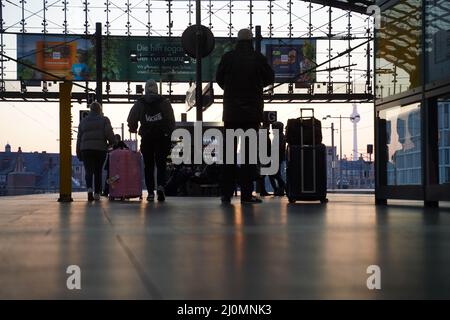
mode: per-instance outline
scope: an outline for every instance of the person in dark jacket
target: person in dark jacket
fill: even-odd
[[[103,115],[101,105],[97,102],[93,102],[90,106],[90,113],[80,123],[78,129],[77,144],[76,148],[77,156],[84,164],[86,173],[85,178],[88,191],[88,201],[99,200],[102,186],[102,172],[108,148],[115,143],[114,133],[109,119]],[[94,190],[93,188],[94,181]]]
[[[155,180],[154,179],[154,169],[156,163],[157,175],[157,196],[158,201],[165,201],[164,187],[166,182],[166,176],[167,156],[169,155],[171,144],[171,134],[175,127],[175,120],[173,110],[170,101],[158,94],[158,88],[157,83],[153,80],[148,80],[145,86],[145,95],[136,101],[129,113],[128,120],[129,132],[136,133],[140,122],[139,132],[138,132],[141,137],[141,150],[144,160],[144,166],[145,178],[148,194],[147,201],[154,201]]]
[[[252,44],[252,32],[248,29],[243,29],[238,32],[238,40],[235,49],[224,54],[219,64],[216,74],[216,80],[219,86],[224,90],[223,107],[223,119],[225,129],[241,129],[245,130],[252,129],[258,130],[260,124],[263,120],[263,88],[274,82],[274,73],[266,58],[260,53],[255,51]],[[246,163],[241,165],[239,172],[239,177],[241,189],[241,202],[246,203],[259,203],[261,200],[252,196],[253,188],[253,180],[256,178],[257,166]],[[235,187],[236,176],[238,171],[236,165],[225,164],[224,168],[222,192],[222,203],[230,203]]]
[[[282,122],[276,122],[272,124],[272,129],[279,129],[279,165],[277,173],[274,175],[269,176],[270,182],[274,191],[274,196],[284,196],[285,192],[285,182],[282,176],[282,170],[284,170],[285,160],[286,154],[285,156],[286,150],[286,139],[284,133],[284,126]]]

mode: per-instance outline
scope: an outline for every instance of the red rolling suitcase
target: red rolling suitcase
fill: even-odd
[[[109,187],[109,199],[111,200],[120,199],[121,200],[133,198],[137,198],[142,199],[142,179],[141,175],[142,171],[141,153],[125,149],[115,149],[109,155],[109,175],[108,179]]]

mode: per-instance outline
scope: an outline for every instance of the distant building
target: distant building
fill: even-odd
[[[332,147],[327,145],[326,150],[327,158],[326,156],[327,177],[327,189],[334,189],[336,184],[336,179],[334,179],[334,186],[333,183],[333,172],[334,170],[334,177],[336,177],[336,166],[337,161],[338,158],[336,154],[336,146]],[[333,160],[334,159],[335,163],[333,164]],[[334,154],[334,158],[333,159],[333,154]],[[334,165],[335,169],[333,170]]]
[[[327,145],[327,189],[337,189],[340,187],[344,189],[372,189],[375,187],[374,182],[374,166],[373,162],[366,161],[361,157],[356,161],[352,161],[345,158],[340,161],[336,152],[336,146],[333,148]],[[340,184],[340,166],[342,163],[342,184]],[[332,169],[333,152],[335,161],[334,170]],[[334,186],[333,183],[333,171],[334,173]]]
[[[22,194],[33,193],[33,190],[36,184],[36,174],[31,171],[26,171],[22,151],[19,146],[15,163],[15,167],[14,171],[8,173],[7,178],[6,177],[8,195],[18,195]]]
[[[10,144],[6,144],[4,152],[0,152],[0,195],[14,195],[53,192],[59,191],[59,154],[53,153],[23,152],[20,147],[17,152],[12,152]],[[84,169],[82,164],[76,157],[72,157],[72,186],[74,190],[81,190],[85,188],[84,179]]]
[[[335,170],[337,178],[336,179],[336,184],[339,185],[340,175],[340,170],[342,170],[342,188],[351,189],[375,189],[374,168],[374,163],[364,160],[361,155],[357,161],[350,161],[346,159],[341,160],[338,166],[338,169],[341,165],[341,169]]]

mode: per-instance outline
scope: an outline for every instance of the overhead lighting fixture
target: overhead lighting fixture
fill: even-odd
[[[138,56],[136,51],[134,50],[130,50],[130,52],[129,57],[131,62],[138,62]]]

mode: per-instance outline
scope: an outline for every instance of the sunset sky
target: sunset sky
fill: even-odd
[[[0,102],[0,149],[9,142],[15,152],[20,147],[26,152],[37,151],[58,152],[58,136],[59,132],[57,103],[13,102]],[[352,112],[352,104],[296,104],[265,104],[265,110],[276,110],[280,121],[286,123],[289,118],[298,117],[300,107],[309,108],[314,107],[317,119],[327,115],[348,117]],[[365,153],[367,144],[373,143],[373,104],[360,104],[357,108],[362,118],[358,125],[358,153]],[[166,1],[153,1],[152,16],[153,36],[167,34]],[[26,5],[27,32],[40,33],[42,28],[42,2],[29,1]],[[79,34],[83,32],[84,15],[82,1],[70,1],[68,20],[70,34]],[[285,7],[286,1],[275,1],[273,25],[274,37],[286,37],[288,30]],[[226,36],[228,31],[225,21],[227,16],[226,1],[214,1],[213,31],[216,36]],[[293,3],[293,35],[302,35],[307,29],[307,3],[298,1]],[[104,111],[119,134],[121,125],[126,119],[132,104],[114,105],[105,104]],[[179,36],[188,24],[186,12],[186,1],[175,1],[172,14],[174,36]],[[240,28],[248,27],[248,1],[234,1],[233,32],[237,33]],[[9,13],[5,17],[5,26],[8,32],[20,32],[21,9],[7,1],[4,11]],[[136,0],[132,12],[133,35],[145,35],[145,4]],[[352,53],[354,63],[359,63],[351,75],[357,86],[363,87],[365,80],[363,76],[366,61],[364,48],[360,48]],[[125,31],[126,17],[122,3],[113,7],[110,17],[114,34],[124,35]],[[62,12],[60,3],[56,3],[47,12],[50,33],[62,33]],[[253,23],[262,26],[263,36],[267,36],[267,1],[256,1]],[[353,127],[349,119],[343,119],[343,154],[350,158],[352,153],[353,137]],[[314,36],[323,36],[327,30],[322,21],[328,7],[313,5],[313,22],[315,27]],[[333,9],[333,32],[342,35],[346,33],[347,21],[344,10]],[[90,30],[93,34],[96,20],[105,23],[104,10],[101,6],[92,6],[89,12]],[[352,12],[352,33],[362,36],[367,24],[364,16]],[[204,121],[221,121],[222,105],[214,104],[204,114]],[[15,34],[8,34],[4,36],[6,54],[17,58]],[[327,60],[328,41],[317,41],[317,64]],[[324,143],[331,146],[331,131],[327,128],[332,120],[322,121]],[[17,77],[15,64],[6,61],[5,79],[13,79]],[[86,104],[75,103],[72,108],[73,126],[77,128],[79,109],[86,109]],[[333,41],[333,55],[347,49],[347,41]],[[345,82],[347,74],[344,69],[333,72],[333,81]],[[178,121],[186,107],[182,105],[174,105],[175,116]],[[202,10],[203,24],[208,25],[209,20],[208,9],[204,3]],[[7,90],[20,91],[20,82],[7,82]],[[334,60],[331,67],[348,65],[347,57]],[[317,82],[327,81],[327,73],[317,73]],[[174,91],[185,92],[185,87],[175,83]],[[188,112],[188,120],[195,120],[195,110]],[[335,132],[335,145],[339,144],[339,132]],[[124,93],[125,89],[123,86],[113,90]],[[338,120],[334,118],[335,128],[339,128]],[[215,85],[216,93],[221,93]]]
[[[58,122],[59,108],[58,104],[52,103],[12,103],[0,102],[2,107],[0,111],[0,142],[3,146],[10,142],[14,152],[20,147],[26,152],[37,151],[58,152],[59,148],[59,126]],[[369,104],[360,104],[358,110],[361,116],[361,120],[358,125],[358,150],[361,154],[366,152],[366,145],[373,143],[373,106]],[[116,133],[120,133],[121,124],[126,122],[127,115],[132,105],[105,104],[104,109],[104,114],[110,118]],[[353,109],[351,105],[329,104],[331,105],[314,105],[316,117],[320,119],[328,114],[335,116],[341,115],[347,117],[351,115]],[[302,105],[290,104],[280,105],[266,104],[265,110],[277,110],[279,120],[286,123],[288,118],[298,117],[300,107],[310,107],[310,105]],[[348,157],[352,154],[353,142],[353,127],[349,119],[343,119],[343,154]],[[204,114],[204,121],[221,121],[222,105],[213,105]],[[80,109],[85,109],[85,105],[74,104],[72,111],[74,122],[74,127],[78,127],[78,115]],[[322,128],[324,143],[331,146],[331,129]],[[177,121],[181,119],[180,113],[185,111],[185,105],[173,105]],[[339,119],[322,121],[322,127],[329,127],[333,121],[335,128],[339,129]],[[188,112],[188,121],[195,121],[195,110]],[[339,132],[335,132],[335,146],[339,145]],[[72,144],[75,153],[75,140]],[[72,138],[76,138],[75,132]]]

